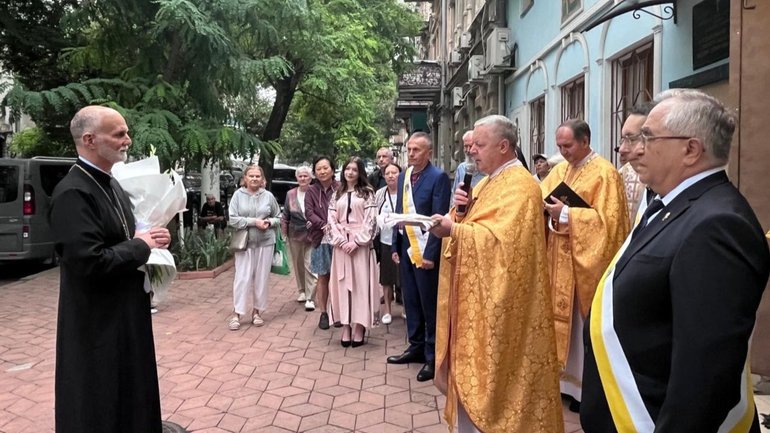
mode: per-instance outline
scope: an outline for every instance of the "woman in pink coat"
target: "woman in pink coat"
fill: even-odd
[[[328,219],[333,249],[330,278],[330,298],[332,319],[343,324],[341,340],[342,347],[357,347],[363,345],[366,329],[372,326],[379,304],[378,268],[372,242],[376,229],[376,221],[377,211],[374,199],[374,192],[368,183],[363,161],[357,157],[353,157],[343,167],[342,185],[338,189],[329,206]]]

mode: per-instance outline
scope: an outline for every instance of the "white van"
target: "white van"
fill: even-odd
[[[48,224],[48,214],[52,194],[55,187],[68,172],[77,159],[73,158],[35,157],[30,159],[0,158],[0,261],[36,260],[57,263],[57,259],[54,249],[53,237]]]

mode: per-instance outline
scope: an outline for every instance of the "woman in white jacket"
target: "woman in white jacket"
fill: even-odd
[[[240,326],[240,317],[250,312],[252,325],[263,326],[264,321],[261,315],[267,307],[268,293],[268,281],[276,238],[276,227],[280,226],[280,208],[273,194],[264,188],[266,183],[262,170],[257,164],[248,167],[244,173],[240,188],[234,193],[229,206],[229,225],[238,230],[248,230],[248,241],[246,250],[234,253],[235,271],[233,286],[234,314],[228,321],[229,330],[238,330]]]

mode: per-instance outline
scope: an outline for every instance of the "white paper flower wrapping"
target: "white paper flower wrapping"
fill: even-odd
[[[149,158],[127,164],[119,163],[113,166],[112,173],[115,178],[130,197],[136,222],[136,231],[143,231],[155,227],[165,227],[176,214],[186,209],[186,192],[180,176],[174,171],[165,174],[161,174],[158,158],[154,156]],[[176,267],[172,254],[166,249],[153,249],[146,265],[139,268],[146,273],[145,291],[154,291],[154,301],[163,301],[166,297],[169,286],[176,276]]]

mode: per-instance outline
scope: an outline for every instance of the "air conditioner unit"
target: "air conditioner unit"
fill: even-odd
[[[463,32],[461,36],[460,41],[459,48],[462,49],[470,49],[472,40],[472,34],[469,32]]]
[[[510,52],[508,43],[509,39],[509,28],[495,28],[487,38],[486,45],[486,50],[485,69],[487,72],[498,73],[511,69],[509,60]]]
[[[470,57],[468,65],[468,80],[471,82],[479,82],[484,81],[484,76],[486,72],[484,69],[484,55],[474,55]]]
[[[450,54],[450,63],[453,64],[457,64],[461,63],[462,59],[462,54],[457,50],[452,50]]]
[[[454,87],[452,91],[452,99],[453,107],[459,107],[463,105],[463,88],[461,87]]]

